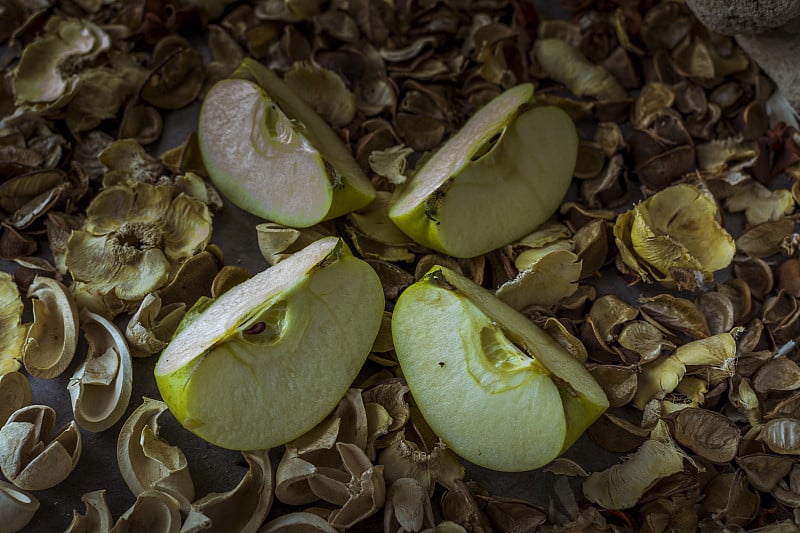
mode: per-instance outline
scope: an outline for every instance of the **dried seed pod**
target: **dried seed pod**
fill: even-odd
[[[255,533],[266,518],[272,505],[275,489],[273,474],[267,451],[243,451],[242,455],[249,465],[249,469],[237,486],[225,493],[211,493],[192,503],[192,509],[201,513],[211,519],[211,526],[207,531],[211,533],[219,533],[233,531]]]
[[[76,370],[67,386],[71,399],[75,420],[81,428],[94,432],[104,431],[114,425],[123,415],[129,403],[132,389],[133,373],[131,356],[124,338],[114,324],[102,317],[85,310],[81,315],[85,334],[89,347],[85,361]]]
[[[627,453],[632,451],[637,448],[646,441],[650,433],[649,429],[641,427],[621,418],[616,417],[605,412],[588,430],[589,435],[602,447],[612,453]]]
[[[780,481],[789,474],[796,461],[795,459],[790,457],[763,453],[755,453],[735,458],[737,463],[746,475],[748,480],[753,487],[764,492],[771,492]]]
[[[741,434],[735,423],[725,416],[709,410],[697,408],[689,408],[680,411],[673,418],[674,428],[673,432],[675,440],[683,446],[688,448],[700,456],[714,463],[723,464],[732,461],[736,455]]]
[[[598,365],[590,368],[590,372],[601,386],[609,399],[610,407],[620,407],[626,405],[633,397],[636,392],[637,384],[637,376],[634,369],[615,365]]]
[[[11,275],[5,272],[0,272],[0,375],[19,370],[23,345],[25,341],[26,329],[21,323],[23,305],[17,287]]]
[[[615,101],[626,100],[627,92],[603,67],[590,62],[578,49],[567,42],[557,39],[537,39],[534,44],[533,52],[539,64],[549,77],[567,86],[574,95],[581,96],[592,96],[601,100]]]
[[[283,515],[264,524],[258,531],[258,533],[289,533],[293,532],[316,533],[338,533],[338,530],[329,525],[328,521],[318,515],[308,512],[295,512]]]
[[[752,257],[746,258],[734,258],[734,270],[736,277],[744,281],[750,288],[752,296],[758,299],[762,299],[773,290],[774,280],[772,270],[768,264],[761,259]],[[780,281],[781,276],[778,272],[778,290],[783,288]],[[800,278],[800,272],[798,272],[797,278]],[[796,292],[800,296],[800,289]]]
[[[467,483],[457,480],[452,488],[447,491],[442,497],[441,502],[442,513],[444,518],[463,525],[472,533],[490,533],[492,529],[487,517],[481,510]]]
[[[695,303],[700,309],[705,317],[711,334],[717,334],[729,331],[734,327],[735,312],[733,303],[727,295],[716,291],[700,294]]]
[[[124,513],[120,517],[109,533],[134,533],[138,531],[157,531],[165,533],[178,533],[181,529],[181,515],[178,501],[167,493],[155,490],[147,490],[138,495],[133,505]]]
[[[795,222],[790,218],[781,218],[775,221],[770,221],[748,227],[736,238],[736,249],[741,252],[749,256],[762,258],[777,254],[780,250],[781,242],[785,237],[793,233]]]
[[[697,305],[687,299],[673,296],[669,294],[661,294],[651,297],[639,297],[642,303],[641,310],[662,325],[668,328],[682,332],[697,340],[709,337],[711,333],[704,315]]]
[[[18,410],[31,404],[32,394],[30,384],[27,378],[24,374],[15,371],[0,375],[0,428],[4,424],[13,413]]]
[[[163,492],[175,498],[180,504],[181,509],[188,511],[189,505],[194,498],[194,488],[184,453],[177,447],[171,446],[159,436],[158,418],[167,408],[165,403],[144,397],[143,402],[127,419],[120,430],[116,449],[118,465],[123,478],[131,491],[137,497],[144,492],[154,490]]]
[[[425,452],[415,443],[406,439],[404,430],[400,430],[390,445],[381,452],[378,462],[385,467],[384,471],[384,478],[390,484],[401,478],[413,478],[417,480],[427,489],[429,497],[433,494],[436,482],[449,489],[453,487],[456,480],[462,480],[464,476],[464,467],[454,454],[441,443],[437,443],[430,452]]]
[[[186,312],[186,303],[178,302],[162,307],[160,296],[156,293],[150,293],[142,301],[137,310],[128,322],[124,335],[130,344],[132,356],[145,357],[159,353],[165,348]]]
[[[388,487],[384,512],[384,533],[395,533],[401,531],[421,531],[425,522],[430,526],[434,525],[432,518],[426,520],[425,511],[430,505],[426,505],[428,497],[426,489],[416,480],[411,478],[400,478]]]
[[[49,438],[54,429],[55,419],[55,412],[51,407],[40,405],[31,405],[14,412],[0,431],[0,469],[9,481],[18,487],[27,490],[43,490],[53,487],[65,479],[76,466],[82,450],[80,433],[74,421],[67,425],[53,438]]]
[[[574,293],[578,287],[578,282],[581,276],[582,264],[577,255],[570,251],[558,249],[554,246],[530,250],[529,252],[537,252],[538,257],[527,256],[528,263],[524,269],[519,272],[515,278],[501,285],[496,292],[496,296],[512,307],[521,311],[535,305],[553,305]]]
[[[675,345],[665,339],[662,331],[646,321],[642,320],[633,320],[624,325],[618,336],[617,341],[622,347],[639,355],[641,362],[646,363],[654,360],[665,350],[673,349]]]
[[[347,221],[357,228],[363,235],[378,243],[390,246],[407,246],[412,243],[411,239],[400,231],[390,219],[388,213],[388,209],[392,194],[385,191],[377,191],[375,199],[368,206],[347,215]]]
[[[795,202],[790,191],[786,189],[770,190],[757,181],[752,181],[744,185],[736,188],[733,194],[725,198],[725,207],[732,213],[744,211],[746,220],[749,225],[754,225],[769,221],[775,221],[792,213],[795,208]]]
[[[784,455],[800,455],[800,420],[785,418],[775,418],[765,423],[760,429],[757,439],[765,443],[773,452]]]
[[[82,494],[81,499],[85,505],[86,510],[84,515],[80,515],[77,511],[73,511],[73,518],[65,533],[104,533],[110,531],[113,526],[113,518],[106,499],[106,490],[104,489]]]
[[[211,296],[211,288],[214,280],[221,270],[223,259],[221,250],[212,245],[182,262],[173,279],[164,287],[159,289],[157,293],[161,301],[161,306],[168,307],[182,302],[188,310],[196,303],[199,298]]]
[[[768,361],[757,370],[753,378],[752,383],[755,390],[760,393],[765,395],[775,391],[791,391],[800,388],[800,366],[792,360],[785,357],[780,357]]]
[[[285,81],[292,91],[310,106],[334,128],[343,127],[351,122],[356,112],[356,97],[346,86],[343,79],[335,72],[311,63],[298,62],[293,64],[285,76]]]
[[[776,269],[775,274],[778,290],[783,291],[795,297],[800,296],[800,259],[790,258],[780,263]]]
[[[556,318],[548,317],[542,327],[543,329],[580,362],[585,363],[588,358],[588,352],[586,348],[579,338],[566,328],[564,324]]]
[[[0,480],[0,521],[3,525],[3,530],[9,533],[14,533],[24,528],[31,520],[40,506],[39,501],[32,495],[24,491],[9,483]]]
[[[389,381],[380,383],[364,391],[361,395],[365,403],[375,403],[385,407],[391,418],[391,424],[388,429],[390,431],[396,431],[402,428],[408,422],[410,415],[410,409],[405,397],[410,390],[403,380],[396,379]]]
[[[641,447],[623,463],[614,465],[604,471],[592,473],[583,483],[583,491],[586,498],[606,509],[625,509],[633,507],[650,487],[659,480],[684,470],[684,459],[691,460],[672,440],[663,422],[659,422],[652,431],[649,439],[643,443]]]
[[[726,528],[737,529],[743,527],[752,521],[759,508],[760,502],[759,494],[750,490],[745,476],[740,472],[734,473],[723,473],[712,479],[704,489],[704,497],[700,504],[698,512],[702,516],[713,517],[716,523],[725,525]]]
[[[262,255],[271,266],[275,264],[320,238],[330,234],[323,226],[315,226],[311,228],[298,229],[286,227],[276,223],[266,222],[256,226],[258,244]]]
[[[609,343],[615,340],[620,327],[627,322],[636,318],[638,314],[638,310],[615,295],[605,295],[598,298],[593,302],[589,313],[597,332],[601,337],[604,342]]]
[[[219,271],[213,279],[211,286],[211,297],[216,298],[222,295],[230,289],[251,278],[254,275],[248,270],[236,265],[224,265]]]
[[[28,291],[27,296],[33,299],[34,320],[28,331],[23,353],[23,362],[28,372],[37,378],[48,379],[60,375],[69,365],[75,353],[78,339],[78,313],[75,301],[68,289],[60,282],[52,278],[37,276]]]

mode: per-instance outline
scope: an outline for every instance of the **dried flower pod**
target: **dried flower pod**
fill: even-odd
[[[388,487],[384,512],[384,533],[395,533],[403,531],[420,531],[426,521],[429,526],[433,526],[433,518],[425,516],[426,508],[429,509],[427,490],[416,480],[411,478],[400,478]]]
[[[121,139],[132,139],[140,144],[145,145],[155,142],[161,135],[163,127],[163,121],[160,112],[155,108],[149,105],[131,100],[126,106],[120,124],[118,136]]]
[[[165,348],[186,312],[186,303],[178,302],[162,307],[160,296],[156,293],[149,293],[142,301],[139,307],[126,325],[125,336],[130,344],[131,355],[137,357],[145,357],[159,353]]]
[[[181,515],[178,501],[167,493],[155,490],[147,490],[138,495],[133,505],[120,516],[110,533],[134,533],[141,530],[150,531],[157,531],[165,533],[179,533],[181,529]]]
[[[161,39],[153,51],[153,58],[157,63],[145,81],[140,93],[143,100],[159,109],[172,110],[179,109],[189,104],[196,99],[202,89],[205,75],[201,53],[177,35]]]
[[[624,348],[637,354],[642,362],[648,362],[655,359],[665,350],[673,349],[675,345],[665,339],[662,331],[648,322],[643,320],[633,320],[625,324],[622,328],[617,338],[617,342]]]
[[[684,459],[691,460],[672,440],[664,423],[659,421],[652,431],[649,439],[643,443],[641,447],[623,463],[614,465],[604,471],[592,473],[583,483],[583,491],[586,498],[606,509],[627,509],[633,507],[647,490],[659,480],[684,470]]]
[[[222,268],[223,258],[222,251],[214,245],[209,245],[202,251],[184,260],[181,264],[170,283],[158,290],[158,295],[164,308],[181,303],[189,310],[200,298],[212,296],[212,285]]]
[[[496,290],[496,296],[512,307],[521,311],[535,305],[553,305],[574,293],[578,287],[578,282],[581,276],[582,263],[576,254],[571,251],[561,249],[556,244],[541,248],[527,250],[525,259],[526,265],[514,278],[503,284]]]
[[[785,216],[792,214],[795,208],[795,202],[790,191],[786,189],[770,190],[757,181],[752,181],[744,185],[736,188],[733,193],[725,199],[725,208],[734,213],[744,211],[746,220],[749,225],[754,225],[769,221],[775,221]]]
[[[338,533],[338,530],[329,525],[328,521],[318,515],[308,512],[295,512],[283,515],[264,524],[258,531],[258,533],[290,533],[294,532],[313,533]]]
[[[89,347],[85,361],[76,370],[67,386],[71,399],[75,420],[81,428],[94,432],[104,431],[112,426],[122,417],[128,406],[132,389],[133,373],[131,356],[124,338],[114,324],[102,317],[85,310],[81,315],[85,334]]]
[[[18,410],[31,404],[32,396],[31,387],[26,375],[15,371],[0,375],[0,428],[4,424],[13,413]]]
[[[447,491],[442,497],[441,504],[442,514],[445,519],[450,520],[463,526],[473,533],[490,533],[493,529],[486,516],[481,510],[471,490],[469,484],[457,479],[452,488]]]
[[[785,217],[774,221],[770,221],[748,227],[736,238],[736,249],[741,252],[749,256],[762,258],[777,254],[781,248],[781,241],[788,236],[793,234],[795,223],[791,218]]]
[[[0,481],[0,521],[3,525],[3,530],[9,533],[14,533],[24,528],[34,516],[40,505],[38,500],[32,495],[5,481]]]
[[[320,498],[309,484],[309,479],[317,473],[317,467],[311,461],[328,463],[325,456],[334,448],[339,432],[342,419],[338,416],[334,415],[327,418],[306,434],[286,445],[284,454],[276,470],[276,485],[275,494],[279,501],[291,505],[302,505],[310,503]]]
[[[311,63],[296,62],[285,75],[284,80],[288,86],[334,128],[343,127],[352,121],[356,111],[356,99],[354,94],[349,90],[340,76],[335,72]]]
[[[625,405],[634,397],[637,387],[637,374],[633,368],[628,368],[617,365],[597,365],[589,368],[591,374],[603,389],[609,400],[610,407],[621,407]]]
[[[780,263],[776,269],[775,274],[777,285],[777,289],[795,297],[800,296],[800,259],[791,258]]]
[[[761,491],[767,492],[771,492],[779,482],[789,474],[796,461],[794,458],[766,453],[755,453],[735,458],[737,463],[746,475],[748,480],[753,487]]]
[[[258,244],[262,255],[270,265],[274,265],[312,242],[330,234],[323,226],[315,226],[311,228],[297,229],[270,222],[265,222],[256,226]]]
[[[772,392],[785,391],[792,391],[800,388],[800,366],[792,360],[785,357],[780,357],[768,361],[757,370],[753,377],[752,383],[755,390],[762,394],[768,394]]]
[[[26,329],[21,323],[23,305],[16,285],[11,275],[6,272],[0,272],[0,375],[16,371],[21,367],[22,350],[26,334]]]
[[[709,330],[710,334],[717,334],[729,331],[735,326],[735,315],[734,304],[726,294],[716,291],[701,293],[696,300],[696,304],[700,309],[705,317]]]
[[[765,443],[773,452],[784,455],[800,455],[800,420],[785,418],[775,418],[766,422],[760,429],[757,439]]]
[[[638,310],[615,295],[605,295],[598,298],[593,302],[589,313],[597,332],[606,343],[613,342],[616,338],[620,328],[624,324],[635,319],[638,314]]]
[[[692,185],[682,184],[669,187],[657,193],[640,203],[632,210],[618,216],[614,229],[614,234],[621,257],[625,264],[646,281],[658,281],[668,287],[674,288],[678,286],[673,276],[675,268],[699,273],[700,281],[711,281],[714,272],[729,265],[736,250],[733,239],[718,222],[719,213],[715,201],[711,197]]]
[[[651,297],[639,297],[642,303],[641,310],[644,317],[654,319],[661,326],[682,332],[695,339],[703,339],[711,335],[705,316],[698,306],[689,300],[664,293]]]
[[[55,419],[55,412],[51,407],[40,405],[31,405],[14,412],[0,431],[0,469],[9,481],[18,487],[27,490],[43,490],[53,487],[65,479],[76,466],[82,450],[80,433],[75,422],[71,422],[53,438],[49,438],[54,429]]]
[[[464,467],[454,454],[439,441],[430,452],[423,451],[415,442],[406,439],[404,430],[400,430],[390,445],[382,451],[379,457],[379,463],[385,467],[384,472],[385,480],[390,484],[401,478],[413,478],[420,482],[427,490],[430,498],[435,488],[435,482],[449,489],[453,487],[456,480],[462,480],[464,476]]]
[[[161,491],[174,497],[180,504],[181,509],[188,510],[190,502],[194,499],[194,488],[184,453],[177,447],[171,446],[159,436],[158,417],[168,408],[163,402],[144,397],[143,402],[127,419],[120,430],[116,449],[118,465],[123,478],[131,492],[137,497],[147,491]]]
[[[731,529],[743,527],[752,521],[758,511],[760,504],[760,498],[758,493],[751,490],[747,482],[747,478],[740,472],[733,473],[723,473],[713,478],[706,486],[704,490],[704,497],[700,503],[698,511],[700,516],[713,517],[714,522]]]
[[[113,526],[113,518],[106,499],[106,490],[104,489],[83,494],[80,499],[84,502],[86,510],[84,515],[80,515],[75,509],[73,512],[73,518],[65,533],[104,533],[110,531]]]
[[[613,453],[627,453],[634,450],[647,440],[651,430],[639,426],[621,418],[605,413],[587,430],[592,439],[605,449]]]
[[[716,412],[698,408],[688,408],[678,412],[672,420],[674,428],[673,433],[675,440],[684,447],[688,448],[698,455],[714,463],[723,464],[732,461],[736,455],[741,434],[735,423],[727,417]]]
[[[62,283],[52,278],[37,276],[29,288],[27,296],[33,300],[34,321],[28,330],[23,353],[23,362],[27,371],[34,377],[46,379],[58,376],[68,367],[74,356],[78,340],[78,310],[73,296]]]
[[[537,39],[534,44],[533,52],[539,64],[549,77],[567,86],[575,96],[591,96],[602,100],[615,101],[624,100],[628,97],[625,89],[602,66],[591,63],[578,49],[567,42],[557,39]]]
[[[192,503],[192,509],[201,513],[211,519],[211,527],[206,531],[210,533],[236,531],[244,533],[255,533],[268,515],[273,502],[274,490],[274,478],[267,451],[243,451],[242,455],[249,465],[249,469],[237,486],[225,493],[211,493]]]

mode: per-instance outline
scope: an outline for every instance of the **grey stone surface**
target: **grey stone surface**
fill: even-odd
[[[686,0],[687,5],[704,25],[717,32],[728,35],[745,34],[756,34],[779,28],[788,24],[796,23],[800,18],[800,0]]]
[[[780,32],[773,32],[756,35],[737,34],[735,39],[739,45],[773,80],[789,102],[796,110],[800,110],[800,31],[792,34]]]

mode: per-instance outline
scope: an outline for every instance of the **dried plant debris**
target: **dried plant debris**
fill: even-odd
[[[21,324],[23,306],[18,289],[11,275],[5,272],[0,272],[0,375],[18,370],[21,366],[22,352],[26,335],[26,328]]]
[[[77,510],[73,510],[73,518],[65,533],[78,533],[82,532],[91,533],[97,533],[110,531],[113,526],[113,518],[107,502],[105,488],[87,493],[80,497],[85,506],[85,514],[81,515]]]
[[[4,424],[13,413],[18,410],[31,404],[32,398],[32,393],[30,384],[28,379],[24,374],[15,371],[0,375],[0,423]]]
[[[2,521],[4,530],[10,533],[14,533],[23,529],[32,519],[40,506],[39,501],[31,494],[5,481],[0,481],[0,521]]]
[[[28,330],[23,351],[23,362],[27,371],[34,377],[43,378],[52,378],[61,374],[69,365],[75,354],[78,341],[78,311],[73,296],[62,283],[52,278],[37,276],[28,289],[27,297],[33,299],[33,310],[34,320]]]

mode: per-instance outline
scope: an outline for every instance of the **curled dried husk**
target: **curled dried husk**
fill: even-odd
[[[181,529],[181,518],[179,502],[167,493],[155,490],[147,490],[137,495],[136,500],[132,506],[120,516],[110,533],[135,533],[139,531],[157,531],[163,533],[179,533]]]
[[[760,506],[760,497],[758,493],[751,490],[746,478],[741,471],[723,473],[710,480],[703,490],[704,496],[698,508],[698,515],[712,519],[716,527],[722,526],[729,531],[742,528],[753,520]]]
[[[274,265],[318,239],[331,234],[321,226],[315,226],[311,228],[297,229],[270,222],[266,222],[256,226],[258,244],[262,255],[270,265]]]
[[[668,187],[636,205],[634,209],[619,215],[614,227],[614,234],[623,262],[645,281],[657,281],[670,288],[696,288],[697,283],[679,283],[673,276],[675,270],[696,272],[701,281],[712,281],[714,272],[728,266],[736,250],[733,239],[720,224],[717,206],[713,198],[692,185],[682,184]]]
[[[128,406],[132,390],[133,374],[131,356],[124,338],[115,325],[106,319],[88,311],[84,311],[81,316],[84,332],[89,348],[85,360],[75,372],[67,386],[71,399],[75,420],[81,428],[94,432],[104,431],[112,426],[122,417]]]
[[[157,292],[163,308],[182,303],[188,310],[202,297],[214,297],[212,287],[222,270],[231,266],[222,267],[223,255],[221,250],[215,245],[210,245],[202,251],[183,261],[172,280]]]
[[[392,533],[406,531],[420,531],[425,521],[425,508],[430,505],[425,502],[428,498],[426,489],[416,480],[412,478],[400,478],[388,487],[384,512],[384,533]],[[425,525],[433,526],[432,521]]]
[[[23,306],[18,289],[10,273],[0,271],[0,375],[16,371],[21,367],[20,360],[22,356],[22,349],[25,341],[26,329],[21,322]]]
[[[543,248],[527,250],[525,259],[527,266],[513,279],[500,286],[496,292],[498,298],[518,310],[523,310],[535,305],[552,305],[575,293],[578,287],[578,282],[581,276],[582,263],[576,254],[569,250],[558,249],[557,244]]]
[[[608,101],[619,101],[627,98],[627,92],[611,74],[604,68],[591,62],[582,54],[578,48],[565,41],[557,39],[539,39],[534,43],[533,52],[538,63],[550,78],[563,84],[577,96],[589,96]]]
[[[335,72],[311,63],[296,62],[285,75],[284,80],[294,93],[309,105],[334,128],[345,126],[352,121],[356,110],[356,99],[354,94],[349,90],[340,76]]]
[[[210,533],[235,531],[245,533],[255,533],[264,521],[272,505],[274,492],[274,478],[267,450],[263,451],[243,451],[242,455],[249,465],[249,469],[237,486],[227,493],[211,493],[192,503],[192,509],[211,519]]]
[[[737,425],[726,416],[709,410],[697,408],[688,408],[678,412],[674,418],[674,429],[673,434],[676,441],[683,446],[691,450],[698,455],[714,463],[723,464],[732,461],[736,456],[741,435]]]
[[[42,490],[50,488],[65,480],[75,467],[81,454],[81,435],[74,421],[62,429],[54,438],[50,439],[55,423],[55,412],[51,407],[40,405],[31,405],[20,409],[11,415],[0,431],[0,469],[8,480],[18,487],[27,490]]]
[[[762,394],[769,394],[770,392],[787,391],[792,391],[800,388],[800,366],[792,360],[786,357],[779,357],[774,359],[770,359],[759,368],[753,376],[752,381],[753,388],[758,392]]]
[[[73,518],[65,533],[106,533],[112,529],[114,521],[106,499],[106,490],[103,489],[83,494],[80,499],[84,502],[86,510],[84,515],[80,515],[77,510],[73,510]]]
[[[748,480],[753,487],[764,492],[771,492],[782,479],[788,475],[795,463],[795,459],[791,457],[771,454],[767,453],[753,453],[746,455],[737,457],[736,462],[745,474]]]
[[[314,533],[338,533],[338,530],[329,525],[325,519],[315,514],[308,512],[295,512],[281,516],[266,523],[258,530],[258,533],[289,533],[293,532]]]
[[[113,142],[99,152],[96,156],[105,168],[103,179],[103,186],[108,187],[119,184],[130,185],[138,182],[155,183],[163,173],[162,163],[147,153],[141,144],[133,139],[124,138]]]
[[[0,375],[0,428],[4,424],[13,413],[18,410],[31,404],[32,396],[31,386],[27,378],[24,374],[15,371]]]
[[[436,482],[448,489],[453,489],[456,480],[463,480],[464,474],[464,467],[455,455],[441,442],[436,443],[432,450],[427,452],[414,442],[405,438],[405,430],[400,430],[389,446],[383,450],[379,457],[379,463],[384,466],[384,476],[389,485],[402,478],[414,478],[428,491],[429,498],[433,493]]]
[[[800,455],[800,420],[788,418],[775,418],[766,422],[760,429],[757,439],[763,442],[775,453],[785,455]]]
[[[329,517],[329,524],[336,528],[347,528],[379,511],[385,505],[386,487],[383,476],[384,465],[373,465],[362,449],[352,443],[338,442],[336,448],[341,458],[345,471],[343,476],[338,475],[342,471],[329,469],[310,479],[312,486],[317,484],[316,491],[323,499],[342,507],[333,511]]]
[[[627,404],[633,397],[637,388],[637,376],[633,368],[624,367],[620,365],[597,365],[589,369],[591,374],[603,389],[609,401],[610,407],[621,407]]]
[[[632,401],[633,405],[640,409],[644,409],[647,403],[654,398],[661,399],[667,394],[674,391],[687,372],[687,366],[692,367],[696,366],[711,367],[732,376],[736,354],[736,341],[730,333],[723,333],[708,338],[696,340],[680,346],[671,354],[645,366],[639,375],[637,391]]]
[[[613,453],[627,453],[632,451],[639,447],[649,436],[650,430],[618,417],[605,413],[587,430],[592,439],[605,449]]]
[[[691,460],[673,441],[664,422],[659,421],[650,436],[633,455],[629,456],[623,463],[614,465],[604,471],[592,473],[583,483],[583,492],[587,499],[606,509],[625,509],[633,507],[651,486],[661,479],[684,470],[684,459]]]
[[[378,243],[389,246],[408,246],[412,241],[396,227],[389,217],[388,212],[392,194],[385,191],[377,191],[375,200],[364,208],[347,215],[348,221],[365,236]]]
[[[747,223],[753,225],[769,221],[774,221],[792,213],[795,208],[795,201],[790,191],[786,189],[770,190],[757,181],[752,181],[740,187],[725,199],[725,207],[731,212],[744,212]]]
[[[138,309],[131,318],[126,327],[125,336],[130,344],[131,355],[135,357],[145,357],[159,353],[165,348],[186,312],[186,304],[181,302],[170,304],[162,307],[161,298],[157,293],[150,293],[142,301]]]
[[[736,247],[738,251],[752,257],[763,258],[779,253],[781,250],[782,241],[793,234],[795,225],[794,219],[788,217],[784,217],[774,221],[769,221],[747,227],[736,239]]]
[[[143,402],[130,416],[123,425],[118,436],[116,453],[119,469],[128,487],[135,496],[151,490],[161,491],[170,495],[177,499],[182,510],[188,511],[190,503],[194,498],[194,487],[190,474],[187,461],[183,453],[178,447],[170,445],[159,436],[158,418],[167,408],[165,403],[144,397]]]
[[[619,345],[628,350],[638,355],[641,362],[648,362],[654,360],[666,349],[672,349],[676,346],[666,339],[662,331],[648,322],[643,320],[634,320],[625,324],[622,328],[617,338]]]
[[[368,159],[369,165],[373,172],[385,178],[391,183],[395,185],[400,185],[406,182],[407,178],[406,173],[407,158],[414,153],[414,149],[400,145],[396,145],[382,150],[374,150],[369,153]]]
[[[159,109],[172,110],[179,109],[189,104],[195,100],[201,91],[205,77],[201,53],[180,37],[174,35],[163,39],[156,46],[153,52],[153,59],[158,62],[145,81],[140,93],[143,100]]]
[[[69,365],[75,355],[78,339],[78,310],[73,296],[62,283],[52,278],[37,276],[29,288],[27,296],[32,299],[34,320],[28,331],[23,353],[23,362],[27,371],[34,377],[48,379],[60,375]]]
[[[24,528],[32,519],[40,505],[38,500],[32,495],[25,491],[21,490],[10,483],[0,480],[0,521],[3,525],[3,530],[9,533],[14,533]]]

